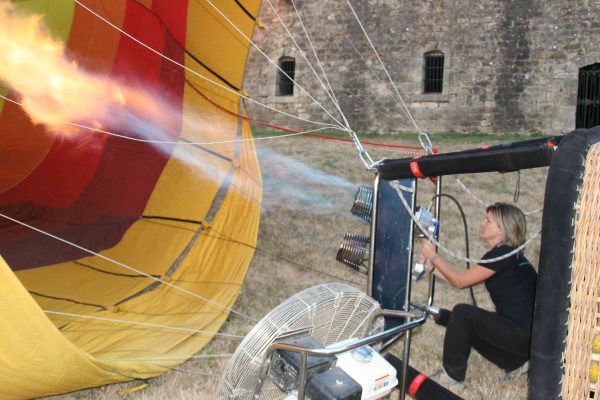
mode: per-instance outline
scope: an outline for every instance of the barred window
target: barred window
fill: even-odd
[[[576,128],[588,128],[600,125],[600,63],[597,63],[580,68],[579,73],[578,89],[576,113]]]
[[[424,93],[442,93],[443,87],[444,58],[444,53],[437,51],[434,51],[424,54]]]
[[[294,89],[294,81],[293,81],[295,73],[295,59],[290,57],[283,57],[279,59],[279,66],[281,70],[278,70],[276,86],[277,87],[276,94],[278,96],[292,96]]]

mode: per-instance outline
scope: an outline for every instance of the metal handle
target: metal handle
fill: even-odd
[[[382,310],[380,315],[400,316],[402,317],[419,316],[417,320],[408,322],[402,325],[374,334],[368,336],[350,343],[346,343],[332,346],[328,348],[314,349],[286,343],[278,342],[272,343],[267,349],[261,365],[259,377],[254,393],[254,399],[259,399],[261,390],[267,375],[268,369],[273,351],[278,350],[284,350],[301,353],[299,377],[298,400],[304,400],[305,394],[306,379],[307,359],[308,355],[325,356],[331,356],[348,351],[366,345],[382,341],[397,334],[414,328],[423,324],[426,320],[428,314],[393,311],[391,310]]]

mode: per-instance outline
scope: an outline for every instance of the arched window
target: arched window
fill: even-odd
[[[442,93],[443,89],[444,55],[441,51],[433,51],[424,54],[424,82],[423,89],[424,93]]]
[[[276,96],[292,96],[294,89],[294,83],[293,81],[295,73],[295,59],[291,57],[283,57],[279,59],[279,66],[281,70],[278,70],[276,85]]]
[[[576,128],[588,128],[600,125],[600,63],[597,63],[583,67],[579,70],[578,91],[577,97],[576,120]]]

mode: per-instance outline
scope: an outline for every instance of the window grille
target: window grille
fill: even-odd
[[[587,66],[580,69],[579,74],[577,102],[576,115],[576,128],[589,128],[600,125],[600,62],[592,65]]]
[[[439,52],[431,52],[425,54],[424,83],[424,93],[442,93],[443,87],[444,58],[443,53]]]
[[[294,89],[294,81],[293,81],[295,74],[295,59],[288,57],[284,57],[279,60],[279,66],[281,70],[278,70],[276,86],[277,86],[277,96],[292,96]]]

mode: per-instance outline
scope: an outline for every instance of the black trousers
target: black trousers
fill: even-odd
[[[466,375],[467,363],[472,348],[476,349],[481,355],[507,372],[514,370],[526,362],[529,358],[531,330],[524,328],[507,318],[497,313],[484,310],[468,304],[457,304],[451,313],[446,310],[440,314],[437,322],[447,326],[444,342],[443,365],[449,376],[458,381],[463,381]]]

